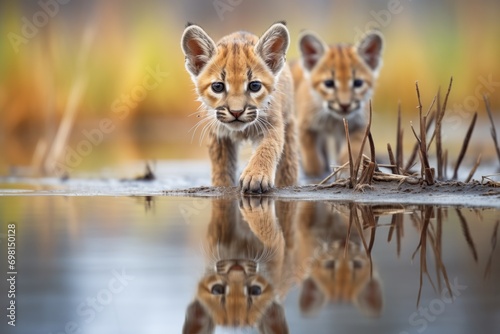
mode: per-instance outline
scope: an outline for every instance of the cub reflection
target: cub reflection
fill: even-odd
[[[382,310],[383,300],[381,284],[377,271],[373,269],[370,256],[366,249],[366,231],[362,232],[363,227],[358,216],[358,210],[357,206],[336,205],[331,203],[309,202],[304,202],[299,205],[298,224],[298,233],[300,240],[299,261],[305,273],[300,296],[300,309],[303,314],[309,316],[315,315],[329,302],[338,302],[353,303],[365,316],[379,316]],[[361,216],[365,217],[365,211]]]
[[[289,333],[283,308],[280,302],[286,291],[285,284],[280,284],[284,281],[285,241],[283,230],[275,216],[274,204],[270,198],[243,197],[238,208],[238,201],[214,200],[212,204],[212,214],[207,235],[207,259],[206,271],[198,285],[195,300],[188,306],[183,333],[213,333],[216,325],[238,327],[257,327],[261,333]],[[283,209],[290,213],[293,204],[280,203],[276,205],[290,206]],[[283,222],[288,221],[285,216]]]

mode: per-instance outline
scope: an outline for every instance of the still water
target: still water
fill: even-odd
[[[265,197],[216,199],[180,197],[120,197],[8,196],[0,200],[1,276],[9,278],[8,253],[9,230],[15,229],[15,298],[7,297],[12,285],[3,278],[1,286],[2,316],[1,333],[181,333],[183,328],[192,333],[259,333],[285,333],[287,328],[292,333],[500,333],[500,247],[496,247],[500,215],[500,210],[445,207],[388,205],[381,206],[308,201],[280,201]],[[9,303],[15,299],[15,327],[8,325]],[[242,329],[246,324],[254,325],[253,329]],[[222,324],[240,327],[227,329]]]

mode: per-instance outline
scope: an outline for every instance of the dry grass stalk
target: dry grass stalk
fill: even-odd
[[[465,183],[469,183],[472,179],[473,176],[481,162],[481,158],[482,158],[481,154],[480,154],[475,164],[471,170],[468,176],[465,181]]]
[[[420,138],[418,136],[412,124],[411,128],[416,138],[420,148],[418,151],[421,163],[421,178],[429,185],[434,185],[434,169],[430,167],[427,155],[427,152],[425,142]],[[426,118],[424,116],[422,121],[425,125]]]
[[[346,138],[346,142],[348,147],[349,165],[350,176],[349,177],[349,186],[351,189],[354,185],[355,183],[354,179],[357,177],[354,174],[354,169],[352,153],[350,140],[349,133],[348,121],[345,119],[343,119],[345,131]]]
[[[401,123],[401,104],[399,101],[398,106],[398,116],[397,129],[396,150],[396,162],[398,173],[399,174],[403,165],[403,134],[404,134]]]
[[[408,160],[404,169],[407,172],[409,172],[413,166],[415,162],[418,152],[420,145],[418,141],[414,146],[411,154],[409,159]],[[431,127],[435,120],[436,113],[431,113],[426,126],[426,133],[428,133],[429,132]]]
[[[390,174],[379,172],[375,172],[373,176],[373,180],[378,181],[390,182],[393,181],[398,181],[400,186],[404,183],[415,185],[420,184],[421,180],[421,179],[415,176],[411,175],[404,175]]]
[[[375,163],[373,162],[369,162],[368,166],[364,168],[361,176],[355,188],[355,190],[359,191],[363,191],[367,188],[371,189],[372,188],[371,184],[373,179],[375,168]]]
[[[387,147],[389,158],[390,164],[395,167],[392,167],[391,169],[393,174],[399,174],[399,171],[398,166],[393,153],[390,143],[389,144],[388,142]]]
[[[370,146],[371,160],[371,161],[375,163],[375,170],[378,170],[378,165],[376,161],[376,155],[375,146],[372,134],[371,135],[371,131],[368,136]]]
[[[322,185],[324,184],[341,171],[345,169],[349,164],[349,162],[347,162],[340,166],[334,167],[334,171],[319,183],[318,186]]]
[[[457,180],[458,176],[458,170],[467,150],[470,139],[477,119],[477,112],[476,112],[473,117],[472,121],[466,134],[457,162],[454,169],[453,180]]]
[[[446,149],[443,156],[443,175],[445,179],[448,179],[448,150]]]
[[[357,177],[361,163],[362,163],[364,146],[369,135],[372,121],[372,107],[371,102],[370,100],[369,111],[369,116],[368,123],[365,130],[365,134],[364,134],[360,149],[354,168],[354,175],[351,175],[351,179],[354,183],[353,182],[353,186],[355,186],[357,182]]]
[[[418,105],[419,110],[420,122],[420,153],[419,155],[421,159],[422,169],[422,173],[426,182],[430,185],[434,184],[434,176],[429,164],[426,139],[427,132],[427,128],[426,124],[427,122],[427,118],[435,102],[436,98],[435,96],[425,117],[422,114],[422,106],[418,82],[416,84],[416,89],[419,106]]]
[[[491,130],[490,130],[492,138],[494,142],[495,147],[497,156],[500,164],[500,147],[499,147],[497,135],[496,130],[493,119],[489,100],[487,96],[485,94],[483,97],[488,115],[491,125]]]
[[[437,161],[438,179],[442,181],[444,177],[443,169],[444,167],[442,157],[443,159],[442,146],[442,132],[441,134],[442,123],[446,110],[448,100],[451,90],[453,82],[453,78],[451,76],[448,88],[443,105],[441,106],[439,102],[440,98],[440,94],[438,94],[438,108],[436,124],[435,132],[436,140],[436,149]]]

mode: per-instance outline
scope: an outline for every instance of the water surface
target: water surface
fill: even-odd
[[[272,295],[274,311],[268,305],[260,306],[261,314],[288,327],[291,333],[359,333],[363,332],[382,333],[469,333],[480,330],[485,333],[498,333],[500,329],[500,251],[496,244],[500,213],[498,209],[387,205],[359,205],[320,201],[281,201],[268,198],[242,198],[221,199],[174,197],[118,197],[4,196],[0,202],[2,271],[7,272],[7,224],[16,224],[16,327],[8,326],[6,318],[8,284],[2,279],[2,333],[181,333],[190,305],[201,304],[201,312],[210,318],[220,318],[204,298],[220,298],[209,291],[216,282],[212,281],[201,298],[199,283],[209,275],[261,275],[264,283],[250,280],[241,286],[259,285],[264,290],[252,297],[251,305],[258,305],[265,292]],[[217,326],[215,332],[239,332]],[[218,272],[214,269],[217,263],[226,267]],[[266,320],[256,319],[256,325],[265,325]],[[255,274],[250,263],[259,265]],[[272,244],[265,239],[272,235]]]

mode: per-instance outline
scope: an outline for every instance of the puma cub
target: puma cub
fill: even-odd
[[[247,32],[237,32],[224,37],[216,44],[202,28],[196,25],[188,25],[183,33],[181,45],[185,56],[185,67],[190,74],[206,116],[199,122],[205,122],[209,132],[209,151],[212,167],[212,185],[217,186],[233,186],[236,182],[238,147],[242,141],[249,140],[257,144],[255,151],[239,179],[242,192],[264,193],[274,186],[288,186],[296,184],[298,173],[298,158],[294,112],[293,85],[291,73],[285,60],[289,42],[289,33],[284,23],[275,23],[260,38]]]
[[[318,177],[329,171],[329,150],[326,142],[333,137],[338,164],[348,162],[348,154],[345,142],[344,118],[348,120],[350,136],[353,148],[353,156],[356,157],[359,151],[367,121],[367,111],[374,87],[382,61],[381,56],[383,45],[383,37],[377,32],[368,33],[357,45],[349,45],[341,44],[329,46],[313,32],[303,32],[300,37],[299,44],[301,56],[301,61],[293,64],[292,71],[295,84],[295,95],[298,118],[300,147],[303,169],[307,176]]]
[[[212,217],[208,227],[206,252],[207,256],[206,270],[198,285],[195,300],[188,306],[183,330],[184,334],[213,333],[216,326],[245,327],[257,327],[260,333],[272,334],[288,334],[288,328],[283,307],[281,303],[288,288],[286,277],[291,268],[286,265],[292,261],[286,260],[294,251],[288,251],[287,238],[290,222],[294,204],[279,203],[280,221],[276,219],[273,200],[267,197],[242,197],[238,208],[238,202],[233,200],[217,199],[212,202]]]

